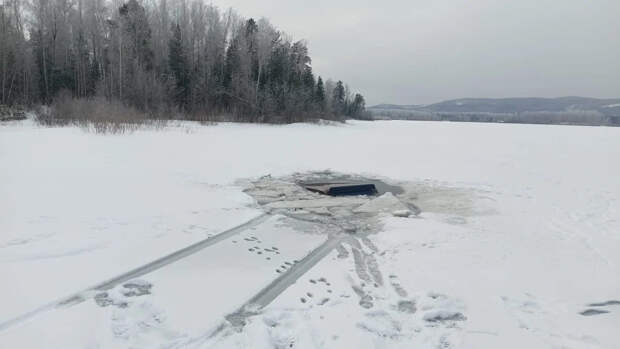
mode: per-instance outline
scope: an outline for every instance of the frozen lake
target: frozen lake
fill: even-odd
[[[40,128],[27,121],[0,125],[0,280],[0,347],[125,348],[287,348],[435,348],[615,348],[620,341],[620,201],[620,128],[417,122],[351,122],[344,125],[301,125],[278,126],[226,124],[211,126],[183,123],[159,131],[143,130],[130,135],[98,135],[71,128]],[[262,215],[264,208],[242,190],[260,177],[282,178],[296,173],[326,170],[381,179],[405,187],[407,198],[423,211],[418,218],[398,218],[388,214],[380,216],[381,228],[364,238],[346,240],[301,276],[265,308],[248,317],[242,331],[224,326],[226,318],[329,238],[312,223],[302,227],[291,224],[285,216],[273,215],[262,223],[187,258],[140,277],[150,290],[136,297],[119,286],[108,291],[106,307],[86,294],[84,302],[49,308],[49,304]]]

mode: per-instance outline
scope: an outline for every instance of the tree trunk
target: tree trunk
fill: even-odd
[[[5,93],[5,89],[7,69],[7,62],[6,56],[7,52],[6,47],[6,33],[8,32],[5,27],[6,25],[5,20],[4,9],[0,8],[1,13],[0,14],[1,19],[0,28],[0,36],[1,34],[0,41],[1,39],[0,46],[0,53],[2,61],[2,79],[1,83],[2,95],[2,99],[0,104],[5,104],[6,102]]]
[[[122,103],[123,96],[122,98],[122,31],[119,25],[119,99]]]
[[[259,93],[259,87],[261,74],[262,70],[262,66],[259,61],[258,70],[257,79],[255,93],[255,105],[259,106],[258,105]]]
[[[15,78],[17,74],[17,70],[15,70],[12,75],[11,82],[9,86],[8,93],[5,101],[3,101],[3,103],[7,104],[7,101],[10,101],[11,96],[15,79]],[[3,89],[3,96],[4,94],[4,87]],[[3,97],[4,99],[4,96]]]
[[[45,92],[45,98],[46,102],[49,102],[49,86],[47,70],[47,64],[45,56],[45,48],[42,44],[41,53],[42,51],[42,61],[44,74]]]

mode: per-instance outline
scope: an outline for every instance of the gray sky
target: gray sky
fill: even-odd
[[[308,40],[315,72],[323,76],[341,79],[366,96],[369,105],[380,103],[423,104],[460,97],[552,97],[574,95],[593,97],[620,97],[620,0],[311,0],[213,0],[221,8],[233,7],[246,17],[268,17],[274,25],[298,39]]]

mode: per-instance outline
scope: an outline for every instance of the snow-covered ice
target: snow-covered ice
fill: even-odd
[[[161,130],[142,130],[130,135],[96,135],[73,128],[41,128],[24,121],[0,126],[0,280],[0,325],[0,347],[41,348],[154,348],[344,348],[616,348],[619,342],[620,308],[620,184],[620,129],[614,128],[378,121],[352,122],[345,125],[300,125],[278,126],[221,124],[213,127],[184,123]],[[267,306],[248,317],[243,328],[226,326],[226,318],[329,237],[309,221],[291,223],[296,215],[280,216],[280,210],[293,210],[302,218],[307,216],[347,218],[344,211],[372,204],[365,198],[347,198],[337,203],[319,196],[308,198],[295,186],[283,180],[277,191],[267,185],[248,195],[246,184],[268,174],[275,180],[298,173],[325,169],[380,178],[405,190],[394,195],[377,231],[367,236],[352,234]],[[108,290],[93,292],[84,301],[48,308],[41,307],[196,242],[214,236],[261,214],[272,209],[272,216],[263,223],[179,261]],[[422,214],[408,218],[393,216],[407,208],[399,204],[412,202]],[[25,322],[9,321],[35,311]]]

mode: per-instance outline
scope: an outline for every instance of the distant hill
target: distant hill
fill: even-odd
[[[374,106],[370,107],[370,109],[386,109],[405,110],[415,110],[421,107],[423,107],[423,105],[406,105],[386,104],[381,104]]]
[[[515,98],[493,99],[462,99],[446,101],[434,104],[425,107],[423,109],[440,112],[477,112],[500,113],[519,113],[541,111],[552,111],[554,112],[580,110],[584,111],[599,110],[603,112],[609,111],[613,108],[620,110],[620,99],[599,99],[579,97],[562,97],[560,98]]]
[[[402,105],[384,104],[367,108],[375,118],[422,120],[470,121],[479,122],[501,122],[551,124],[615,125],[620,125],[620,99],[600,99],[580,97],[563,97],[559,98],[505,98],[499,99],[477,98],[470,98],[450,100],[428,105]]]

